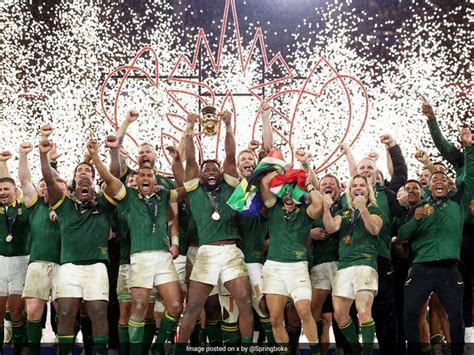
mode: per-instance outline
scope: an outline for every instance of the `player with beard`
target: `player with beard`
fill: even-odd
[[[55,179],[46,156],[52,147],[51,141],[41,141],[40,146],[40,155],[42,174],[48,188],[49,203],[58,216],[61,238],[61,266],[59,270],[56,298],[58,303],[58,309],[59,321],[58,325],[59,341],[62,351],[66,354],[71,353],[74,343],[74,324],[81,300],[85,301],[87,311],[92,323],[93,339],[97,353],[105,353],[108,335],[107,306],[109,290],[107,270],[105,264],[108,257],[107,245],[113,208],[124,196],[125,190],[120,181],[111,175],[100,160],[97,154],[98,146],[97,142],[90,140],[87,145],[88,152],[101,177],[107,185],[104,195],[96,195],[91,177],[93,172],[88,164],[80,164],[75,170],[75,192],[70,198],[66,196]]]
[[[436,293],[432,293],[428,301],[421,308],[419,316],[420,342],[423,346],[421,350],[423,354],[430,354],[433,352],[440,352],[442,344],[442,333],[445,334],[447,342],[450,343],[449,328],[449,322],[445,311]],[[406,340],[405,331],[403,328],[403,308],[404,298],[403,291],[409,268],[412,266],[413,257],[409,247],[409,242],[405,241],[401,242],[399,238],[392,238],[394,250],[399,258],[394,256],[393,261],[398,264],[395,270],[395,282],[397,298],[397,312],[399,324],[399,342],[398,352],[404,352],[406,348]],[[394,226],[396,231],[402,225],[410,220],[413,216],[415,209],[421,205],[422,201],[422,187],[418,180],[407,180],[404,187],[406,192],[406,197],[405,199],[407,208],[406,212],[401,219],[396,220]],[[429,307],[429,325],[427,318]],[[401,206],[406,205],[401,201]]]
[[[237,246],[242,250],[247,268],[252,289],[252,305],[259,318],[260,323],[267,339],[267,343],[273,344],[274,342],[271,324],[264,296],[262,293],[263,284],[262,275],[262,270],[265,259],[264,250],[264,242],[268,232],[267,219],[265,216],[265,208],[256,216],[245,216],[240,214],[236,215],[238,227],[243,241]],[[257,157],[255,152],[261,147],[262,155],[268,153],[271,149],[273,145],[272,130],[269,117],[270,115],[270,109],[266,104],[262,104],[259,110],[262,122],[262,144],[256,140],[250,141],[248,148],[239,152],[237,156],[237,166],[240,180],[249,176],[254,170],[257,164]],[[222,309],[222,336],[223,342],[234,345],[238,343],[239,339],[239,335],[237,322],[239,313],[239,309],[233,305],[234,302],[225,288],[221,287],[219,291],[219,299]]]
[[[140,144],[138,148],[138,163],[139,167],[146,167],[154,169],[156,160],[156,151],[152,144],[146,142]],[[124,139],[129,125],[136,121],[139,117],[138,111],[132,109],[128,111],[124,120],[116,135],[120,145],[122,145]],[[125,159],[125,155],[121,154],[120,159],[120,180],[125,183],[127,181],[128,177],[134,170],[127,165]],[[172,180],[164,176],[159,174],[155,170],[156,184],[158,186],[162,186],[166,189],[170,190],[176,187]]]
[[[361,175],[355,175],[349,182],[346,193],[348,203],[348,207],[340,211],[333,217],[330,209],[333,203],[329,195],[323,195],[324,211],[323,220],[326,231],[331,234],[339,231],[340,235],[339,242],[339,257],[338,270],[335,277],[332,295],[334,310],[334,316],[343,334],[353,347],[354,352],[359,352],[359,345],[356,334],[355,326],[350,316],[350,307],[355,299],[357,309],[365,354],[372,354],[372,350],[375,331],[375,324],[372,318],[372,306],[377,290],[377,237],[383,225],[382,213],[377,206],[373,190],[368,178]]]
[[[392,237],[392,243],[393,247],[392,260],[394,267],[394,275],[395,295],[397,315],[398,336],[397,353],[404,353],[406,350],[406,338],[404,328],[403,314],[404,294],[404,285],[407,277],[408,271],[412,263],[412,256],[410,252],[410,248],[408,242],[403,242],[397,237]],[[418,180],[408,179],[404,186],[400,188],[397,197],[400,205],[403,206],[402,214],[395,218],[393,228],[396,234],[400,226],[408,221],[413,215],[415,208],[419,206],[422,200],[422,186]],[[427,310],[428,302],[421,308],[419,320],[420,339],[423,344],[429,343],[430,335],[427,319]]]
[[[132,300],[129,286],[130,262],[130,251],[131,247],[130,236],[130,232],[127,223],[127,213],[120,213],[120,209],[116,207],[112,223],[113,229],[118,237],[119,249],[118,251],[119,257],[109,263],[108,267],[110,276],[116,276],[115,280],[109,278],[109,284],[116,287],[116,291],[118,304],[117,314],[114,314],[115,309],[110,306],[108,311],[109,325],[109,335],[113,332],[112,327],[116,326],[121,351],[125,353],[130,353],[130,341],[128,324],[130,319],[132,306]],[[156,299],[156,290],[153,289],[149,299],[149,305],[146,312],[144,321],[143,334],[141,340],[141,352],[148,353],[154,337],[156,324],[153,315],[153,305]],[[110,150],[111,158],[110,169],[111,174],[118,178],[120,177],[120,160],[121,148],[119,139],[115,136],[108,136],[106,140],[106,145]],[[129,188],[137,189],[137,172],[133,171],[126,176],[126,183]],[[111,324],[111,319],[118,319],[117,324]],[[136,344],[132,350],[138,351]]]
[[[414,256],[413,264],[405,284],[405,297],[404,312],[405,330],[409,347],[409,353],[418,353],[420,340],[416,320],[421,307],[432,290],[436,291],[449,317],[452,340],[451,349],[451,354],[462,354],[464,345],[464,326],[462,310],[462,301],[464,284],[456,265],[460,255],[463,223],[469,215],[469,204],[474,195],[474,150],[472,146],[473,138],[469,128],[463,128],[461,132],[461,140],[464,146],[464,164],[465,172],[463,182],[454,196],[448,197],[449,183],[447,175],[440,171],[432,174],[430,181],[430,188],[431,194],[426,204],[417,208],[413,218],[399,229],[399,235],[401,240],[411,240],[411,246]]]
[[[22,346],[25,329],[23,316],[24,304],[21,298],[23,290],[28,264],[28,249],[29,217],[30,213],[26,205],[17,199],[18,191],[15,182],[10,176],[8,172],[7,162],[11,157],[11,152],[0,152],[0,217],[2,220],[0,223],[0,320],[1,324],[0,331],[0,349],[3,353],[3,347],[4,331],[3,324],[5,316],[7,304],[10,314],[13,333],[14,354],[20,354]]]
[[[127,222],[130,233],[130,266],[129,285],[132,301],[131,315],[128,325],[132,354],[140,353],[140,345],[143,340],[144,320],[149,304],[151,290],[155,287],[163,300],[166,307],[165,312],[161,320],[160,327],[156,342],[161,353],[164,342],[170,339],[176,328],[182,308],[183,299],[180,285],[174,264],[172,260],[179,255],[179,237],[173,237],[170,245],[167,229],[167,216],[166,211],[169,203],[174,203],[184,198],[184,189],[173,190],[161,189],[157,190],[155,184],[156,178],[151,167],[141,166],[138,171],[137,182],[137,189],[127,188],[126,195],[117,208],[119,217]]]
[[[286,346],[289,342],[288,332],[285,328],[285,309],[289,297],[293,300],[294,306],[303,325],[304,332],[309,342],[313,354],[320,352],[316,323],[311,313],[311,286],[308,268],[308,260],[306,244],[313,220],[321,216],[322,210],[321,195],[316,190],[312,182],[312,175],[307,173],[306,185],[309,198],[309,204],[300,206],[293,200],[291,193],[287,193],[281,200],[277,200],[275,196],[270,190],[270,182],[279,173],[271,172],[262,178],[260,185],[261,196],[268,211],[268,224],[270,240],[268,254],[262,271],[263,277],[263,291],[269,311],[275,343]],[[301,162],[307,164],[307,160],[301,158]],[[308,159],[308,155],[302,154]]]
[[[193,138],[195,123],[201,118],[197,115],[193,114],[188,115],[188,125],[186,129],[185,146],[186,167],[184,184],[186,189],[189,205],[197,228],[200,245],[189,283],[187,306],[184,313],[178,341],[182,352],[189,339],[197,319],[213,287],[219,283],[223,284],[230,292],[239,309],[239,326],[242,339],[242,345],[248,346],[252,343],[253,331],[253,314],[251,302],[251,288],[243,253],[235,244],[242,239],[238,232],[235,220],[235,212],[225,203],[238,183],[238,172],[236,167],[235,152],[236,146],[231,124],[231,113],[222,111],[219,116],[226,128],[225,141],[225,158],[222,172],[218,163],[213,160],[203,161],[200,170],[196,160]]]
[[[423,344],[422,353],[440,352],[442,344],[442,333],[444,334],[448,343],[450,343],[449,323],[445,312],[436,293],[433,293],[422,307],[419,316],[420,343]],[[403,314],[404,294],[404,285],[407,278],[409,268],[412,266],[413,256],[411,252],[407,241],[402,241],[396,237],[392,237],[394,255],[391,256],[395,267],[395,286],[399,337],[398,346],[398,353],[405,352],[406,346],[406,340],[404,328]],[[407,180],[404,187],[401,188],[397,194],[400,205],[405,206],[404,213],[400,218],[396,218],[394,222],[394,230],[397,232],[399,227],[413,217],[415,209],[421,205],[422,201],[422,188],[418,180]],[[427,320],[428,310],[429,308],[429,325]],[[399,192],[403,189],[403,193]]]
[[[386,185],[376,184],[376,178],[375,173],[377,169],[375,161],[370,158],[363,158],[357,165],[357,173],[367,178],[373,188],[378,207],[382,212],[384,223],[377,239],[377,246],[378,256],[377,260],[378,282],[378,291],[373,306],[373,315],[376,325],[376,332],[381,354],[395,354],[397,341],[397,334],[396,313],[393,275],[394,271],[391,259],[391,250],[392,222],[394,217],[402,213],[402,209],[396,198],[396,192],[405,182],[407,178],[407,166],[401,150],[391,135],[385,133],[379,137],[391,158],[393,172],[390,182]]]
[[[325,231],[322,219],[318,219],[313,223],[313,227],[310,233],[310,244],[312,248],[312,265],[310,274],[312,287],[312,299],[311,303],[312,313],[317,325],[318,335],[322,348],[322,353],[325,354],[329,345],[329,330],[332,320],[332,314],[333,310],[331,300],[328,296],[333,288],[334,278],[337,271],[338,257],[338,242],[339,232],[330,235]],[[320,192],[323,196],[328,194],[334,202],[330,209],[333,216],[341,209],[340,195],[341,191],[338,179],[333,175],[328,174],[321,178],[320,183]],[[334,329],[338,347],[343,346],[340,338]]]
[[[40,345],[42,333],[42,326],[41,321],[45,306],[50,296],[54,302],[57,277],[60,260],[60,234],[56,213],[50,210],[47,189],[41,189],[39,195],[31,181],[31,174],[28,166],[27,155],[32,151],[33,147],[31,143],[22,143],[19,149],[20,155],[18,172],[25,203],[30,211],[30,252],[29,263],[22,297],[25,299],[27,316],[27,322],[26,326],[30,348],[33,354],[40,354]],[[67,184],[64,180],[56,178],[63,192],[67,194]]]

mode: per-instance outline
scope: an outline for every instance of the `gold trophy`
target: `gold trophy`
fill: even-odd
[[[206,106],[201,109],[202,116],[201,123],[202,127],[202,131],[205,135],[210,136],[212,136],[217,135],[218,131],[218,125],[219,119],[218,117],[216,108],[212,106]]]

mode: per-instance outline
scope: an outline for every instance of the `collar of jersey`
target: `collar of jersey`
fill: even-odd
[[[7,205],[0,205],[1,206],[5,208],[6,207],[15,207],[20,203],[16,200],[13,201]]]
[[[155,196],[157,199],[157,196],[155,192],[154,192],[150,195],[147,197],[143,195],[139,192],[137,191],[138,196],[140,199],[144,199],[147,198],[149,200],[153,197]]]

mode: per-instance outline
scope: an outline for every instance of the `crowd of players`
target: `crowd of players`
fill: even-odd
[[[28,158],[34,144],[26,142],[19,145],[18,186],[9,173],[10,152],[0,152],[0,337],[3,351],[4,319],[10,320],[14,352],[19,354],[26,345],[33,355],[41,352],[42,322],[46,303],[51,301],[57,314],[57,340],[62,354],[72,353],[77,333],[81,328],[85,347],[99,354],[107,352],[110,334],[117,332],[121,353],[141,354],[173,352],[180,353],[204,345],[225,346],[233,352],[252,352],[254,344],[281,345],[278,351],[286,354],[308,346],[312,354],[328,353],[329,330],[332,323],[338,352],[371,354],[376,334],[380,354],[439,353],[446,344],[453,355],[464,353],[464,328],[472,325],[472,239],[474,235],[474,159],[473,136],[468,126],[460,131],[461,150],[444,138],[430,104],[425,101],[422,107],[431,136],[445,161],[433,164],[425,151],[417,150],[416,157],[423,166],[420,173],[409,175],[402,150],[389,133],[379,137],[386,150],[389,177],[385,178],[376,165],[378,154],[374,152],[356,162],[348,145],[340,146],[349,164],[350,180],[343,183],[332,173],[316,176],[310,167],[311,154],[300,149],[296,152],[297,167],[287,166],[278,150],[273,147],[269,107],[261,107],[262,142],[254,141],[237,154],[230,112],[218,113],[225,134],[225,160],[221,163],[215,160],[196,161],[194,137],[199,116],[190,113],[179,146],[168,148],[172,161],[173,179],[155,173],[156,154],[150,142],[139,145],[137,171],[131,169],[121,148],[128,126],[138,119],[138,112],[130,110],[116,135],[107,137],[104,142],[110,153],[110,167],[106,167],[98,155],[99,142],[88,140],[86,158],[76,166],[70,184],[55,171],[59,154],[52,139],[53,127],[43,125],[39,147],[42,180],[33,186]],[[260,200],[256,213],[237,210],[228,203],[240,188],[244,205]],[[113,263],[108,251],[112,244],[120,247],[120,258]],[[119,316],[110,317],[111,296],[119,302]],[[455,180],[447,175],[448,165],[456,171]],[[101,177],[100,191],[95,185],[96,173]],[[298,343],[302,332],[308,344]]]

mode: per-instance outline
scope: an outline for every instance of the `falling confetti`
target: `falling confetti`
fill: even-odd
[[[136,107],[140,112],[139,123],[131,126],[128,133],[139,142],[151,142],[157,147],[160,171],[169,172],[169,165],[161,147],[179,138],[187,112],[195,112],[206,102],[235,112],[237,144],[242,149],[252,137],[261,137],[260,124],[256,113],[261,99],[268,100],[274,111],[271,119],[275,130],[275,142],[290,162],[293,149],[301,146],[310,150],[315,157],[314,166],[326,170],[325,162],[334,152],[331,162],[338,156],[337,145],[343,139],[350,144],[356,138],[352,148],[357,159],[374,150],[382,153],[384,149],[378,138],[381,133],[391,132],[404,151],[412,178],[421,166],[414,158],[415,147],[423,147],[438,159],[421,112],[421,102],[417,93],[425,95],[433,105],[442,129],[452,142],[457,142],[458,126],[472,123],[471,60],[472,44],[467,1],[440,6],[438,1],[404,1],[390,6],[374,8],[361,6],[358,1],[327,1],[312,9],[314,2],[302,1],[299,9],[293,9],[285,2],[214,2],[207,2],[200,8],[194,2],[142,1],[136,6],[112,1],[99,3],[74,0],[66,3],[37,7],[21,1],[6,1],[1,4],[1,40],[4,55],[1,65],[2,111],[0,115],[2,150],[16,151],[20,141],[38,141],[39,125],[50,121],[56,129],[52,137],[64,155],[59,161],[60,173],[69,178],[74,165],[81,160],[89,128],[98,140],[115,131],[114,119],[119,125],[129,107]],[[116,96],[126,71],[119,71],[105,83],[108,74],[121,66],[129,65],[142,48],[153,48],[157,61],[148,51],[135,62],[138,69],[132,71]],[[202,156],[213,156],[217,144],[218,158],[222,159],[222,133],[220,138],[202,138]],[[180,56],[191,62],[200,33],[208,43],[210,54],[202,45],[198,47],[201,69],[178,64]],[[343,158],[327,169],[347,178],[347,167]],[[298,22],[289,24],[282,19],[292,11],[298,12]],[[142,73],[154,74],[155,64],[158,68],[157,86]],[[265,68],[265,55],[270,62],[281,51],[281,60]],[[212,66],[219,49],[222,55],[218,70]],[[137,148],[130,138],[124,144],[131,153]],[[380,154],[379,166],[385,174],[385,154]],[[239,58],[248,59],[252,50],[253,54],[244,71]],[[101,87],[106,112],[113,120],[108,121],[101,106]],[[266,12],[274,16],[263,17],[261,9],[278,6]],[[335,75],[331,68],[342,78],[324,86]],[[34,182],[39,178],[39,169],[33,168]],[[39,160],[36,151],[30,159],[31,164]],[[10,170],[15,171],[17,162],[10,162]],[[318,65],[324,59],[331,65]]]

